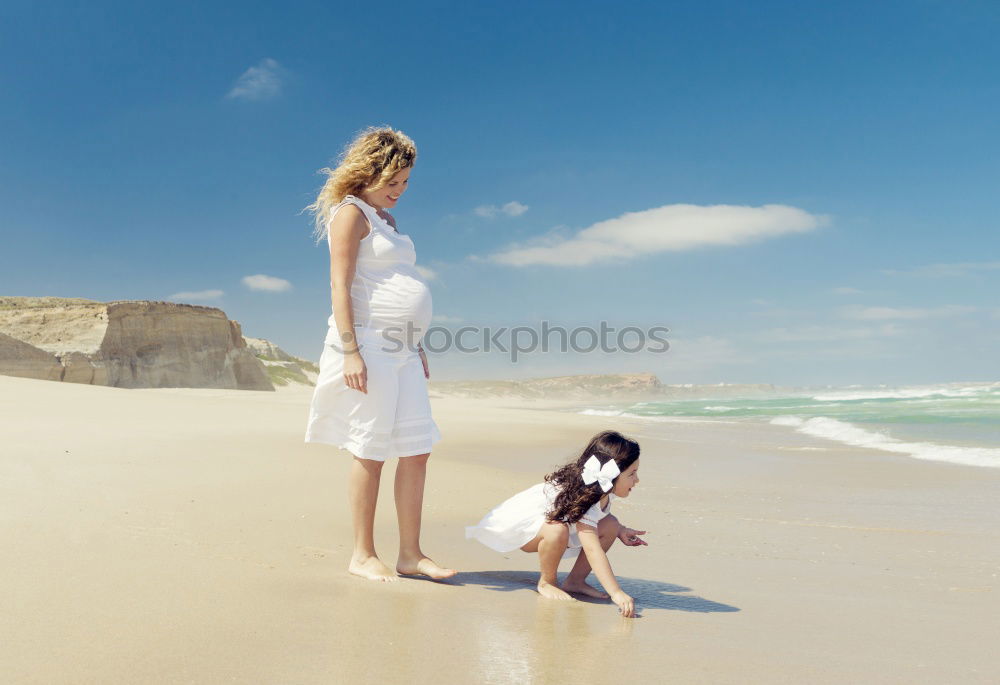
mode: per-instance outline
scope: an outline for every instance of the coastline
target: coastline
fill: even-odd
[[[271,393],[221,390],[130,390],[0,377],[0,406],[5,438],[0,457],[0,545],[12,552],[0,564],[7,599],[0,620],[0,658],[11,682],[181,683],[353,681],[404,678],[411,682],[556,682],[661,677],[665,669],[679,682],[996,682],[1000,670],[988,649],[997,630],[1000,470],[927,461],[838,444],[767,424],[679,421],[661,422],[570,413],[580,402],[431,398],[443,439],[431,460],[424,510],[424,547],[432,556],[463,571],[453,584],[406,579],[387,587],[346,575],[351,529],[343,494],[350,456],[328,447],[301,443],[310,388]],[[625,524],[650,530],[648,549],[613,548],[609,556],[623,587],[637,598],[641,619],[621,619],[609,603],[581,602],[567,606],[539,599],[533,589],[538,564],[531,554],[500,555],[463,538],[462,530],[499,501],[536,482],[602,428],[615,428],[638,439],[643,448],[642,482],[630,498],[615,502],[615,513]],[[394,561],[395,521],[387,472],[377,516],[376,538],[383,557]]]

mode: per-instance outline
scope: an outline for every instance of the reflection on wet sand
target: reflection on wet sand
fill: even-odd
[[[496,616],[481,614],[475,633],[478,650],[476,669],[477,681],[489,684],[574,682],[579,675],[588,675],[582,681],[601,673],[608,642],[596,639],[598,633],[606,632],[584,606],[538,598],[533,612],[517,616],[510,615]]]
[[[475,639],[478,658],[474,668],[480,683],[533,683],[602,682],[634,670],[642,672],[649,666],[648,662],[641,664],[628,655],[640,654],[645,643],[655,644],[663,637],[651,627],[644,639],[636,641],[643,629],[637,620],[621,618],[610,601],[585,598],[573,603],[553,601],[537,597],[533,613],[495,612],[495,603],[484,604],[488,609],[475,612]],[[620,580],[624,589],[632,594],[643,608],[704,612],[734,612],[740,609],[694,596],[676,594],[688,591],[686,587],[655,581],[625,578]],[[478,585],[492,591],[533,593],[537,573],[508,571],[463,573],[453,579],[456,584]],[[603,611],[588,605],[603,605]]]
[[[534,589],[537,574],[527,571],[465,572],[444,583],[405,580],[391,585],[371,584],[351,578],[340,582],[327,635],[332,643],[332,660],[347,683],[405,678],[409,682],[442,682],[461,675],[464,682],[499,683],[529,683],[590,682],[619,677],[625,672],[648,673],[649,662],[635,655],[663,650],[663,619],[622,619],[611,602],[600,600],[560,602],[539,598]],[[687,587],[656,581],[622,578],[622,587],[635,596],[643,611],[733,612],[739,609],[687,594]],[[665,617],[670,613],[652,612]]]

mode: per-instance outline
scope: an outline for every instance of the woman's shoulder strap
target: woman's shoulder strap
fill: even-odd
[[[353,195],[348,194],[334,207],[331,213],[331,219],[334,212],[346,205],[351,204],[357,207],[368,217],[371,207],[359,198]]]
[[[346,195],[340,202],[331,209],[327,223],[327,235],[329,240],[330,233],[329,229],[335,216],[340,209],[347,205],[353,205],[361,211],[368,225],[369,231],[362,239],[371,233],[376,225],[369,213],[369,209],[366,203],[365,203],[355,196],[351,195]]]

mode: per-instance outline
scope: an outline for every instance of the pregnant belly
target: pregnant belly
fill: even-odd
[[[396,330],[411,337],[414,345],[418,342],[430,325],[432,313],[432,300],[430,290],[423,281],[410,277],[397,276],[385,283],[380,284],[369,291],[368,310],[369,329],[388,331]]]
[[[395,355],[406,355],[414,353],[431,322],[432,302],[430,290],[421,279],[407,274],[397,273],[385,279],[361,278],[356,277],[351,287],[351,298],[358,342],[371,353],[378,352]],[[330,316],[326,344],[339,344],[340,338],[334,314]]]

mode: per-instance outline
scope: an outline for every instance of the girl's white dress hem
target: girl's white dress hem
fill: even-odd
[[[549,483],[541,483],[516,494],[487,513],[477,525],[465,527],[466,539],[475,539],[498,552],[507,553],[518,549],[535,538],[546,520],[546,515],[551,509],[559,489]],[[596,527],[601,519],[609,514],[614,494],[608,493],[607,507],[602,511],[599,500],[581,517],[581,522]],[[575,524],[568,524],[570,539],[562,559],[575,557],[580,553],[581,545]]]

